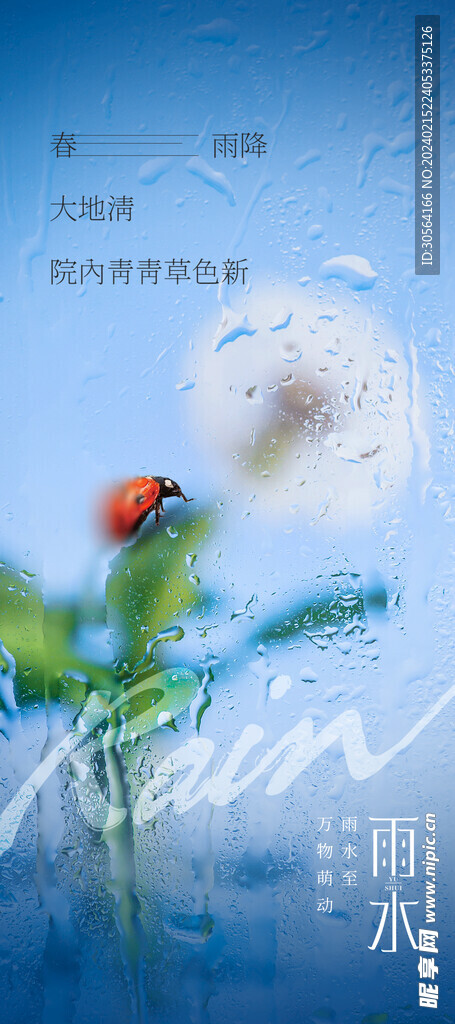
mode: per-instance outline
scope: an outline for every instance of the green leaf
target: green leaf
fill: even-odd
[[[35,701],[44,694],[44,640],[43,636],[44,606],[42,596],[33,586],[30,574],[0,564],[0,638],[7,650],[16,662],[15,689],[22,699],[28,701]]]
[[[323,594],[308,595],[302,603],[292,608],[285,614],[278,615],[264,624],[257,638],[264,643],[272,641],[286,641],[295,634],[304,632],[313,633],[328,626],[346,625],[352,622],[356,616],[360,622],[365,623],[365,613],[363,595],[360,590],[344,589],[336,588]]]
[[[148,642],[164,630],[178,623],[184,626],[187,616],[202,609],[207,594],[189,578],[194,575],[186,557],[197,553],[209,535],[209,520],[207,515],[191,518],[187,515],[173,518],[172,522],[176,529],[176,536],[170,536],[162,524],[143,533],[133,545],[123,548],[111,563],[111,570],[106,583],[106,612],[113,650],[120,669],[124,665],[130,673],[145,656]]]
[[[105,665],[84,658],[77,650],[75,643],[77,630],[87,622],[81,616],[79,608],[75,606],[53,605],[45,609],[44,623],[45,671],[48,690],[54,691],[54,695],[62,692],[62,686],[67,693],[78,689],[76,685],[81,682],[78,677],[82,677],[88,690],[106,690],[118,694],[119,684],[115,677],[113,666]],[[103,623],[103,610],[101,606],[96,612],[99,623]],[[93,612],[88,621],[93,624],[94,617]]]
[[[0,568],[0,639],[15,661],[16,667],[14,683],[16,698],[19,704],[33,703],[63,693],[67,701],[79,704],[87,690],[102,689],[118,694],[118,684],[112,667],[101,665],[80,655],[75,646],[75,633],[84,622],[77,607],[61,605],[45,607],[41,593],[31,581],[30,575],[3,565]],[[96,612],[99,621],[103,622],[103,608],[99,607]]]
[[[147,677],[126,691],[122,708],[126,723],[124,741],[126,742],[132,738],[143,737],[160,726],[159,717],[162,713],[169,715],[169,722],[186,710],[194,698],[200,686],[200,680],[194,672],[181,666],[167,669]],[[121,702],[119,699],[116,703],[120,706]]]

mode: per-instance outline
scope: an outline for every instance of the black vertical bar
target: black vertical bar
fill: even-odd
[[[440,15],[416,15],[415,20],[415,134],[416,140],[415,159],[415,275],[439,275],[440,271]]]

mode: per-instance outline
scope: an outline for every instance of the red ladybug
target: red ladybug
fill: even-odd
[[[134,534],[153,510],[155,511],[155,520],[158,525],[160,514],[164,512],[162,501],[166,497],[180,497],[186,502],[193,500],[186,498],[178,484],[169,478],[165,478],[158,476],[143,476],[126,481],[116,486],[103,499],[100,510],[102,523],[105,531],[110,537],[121,541],[125,540]]]

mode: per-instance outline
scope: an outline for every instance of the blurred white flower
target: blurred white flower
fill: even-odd
[[[208,327],[196,345],[198,384],[193,393],[198,429],[223,478],[246,499],[254,492],[256,505],[270,513],[299,512],[313,523],[325,519],[342,523],[365,522],[405,482],[410,472],[412,453],[408,422],[408,368],[399,339],[358,302],[342,297],[337,305],[330,291],[320,287],[312,295],[281,286],[252,290],[238,315],[228,308],[216,333]]]

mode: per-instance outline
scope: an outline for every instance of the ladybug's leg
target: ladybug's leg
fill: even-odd
[[[188,502],[194,500],[193,498],[188,499],[183,493],[184,492],[180,492],[180,495],[185,502]]]
[[[157,502],[155,505],[155,517],[156,525],[158,525],[160,517],[159,503],[157,500]]]

